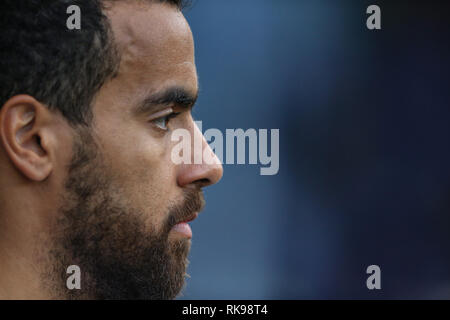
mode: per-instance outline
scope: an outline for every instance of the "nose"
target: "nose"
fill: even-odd
[[[191,154],[192,160],[190,164],[181,164],[178,173],[177,182],[180,187],[184,187],[188,185],[195,185],[201,188],[215,184],[220,181],[223,175],[223,168],[220,161],[208,144],[204,137],[195,123],[194,124],[194,129],[193,140],[197,139],[201,139],[201,148],[194,148],[194,140],[191,144],[193,152]],[[193,160],[196,158],[201,159],[200,163]]]

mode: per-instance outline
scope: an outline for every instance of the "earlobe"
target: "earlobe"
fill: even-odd
[[[49,123],[50,111],[43,105],[35,99],[27,95],[18,95],[7,101],[0,109],[0,141],[13,165],[27,178],[34,181],[43,181],[49,176],[52,170],[52,165],[49,153],[45,146],[46,133],[46,127]]]

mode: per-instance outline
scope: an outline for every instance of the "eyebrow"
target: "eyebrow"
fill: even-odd
[[[198,97],[198,91],[194,94],[182,87],[176,86],[164,90],[161,92],[157,92],[147,97],[142,101],[138,104],[134,110],[134,114],[146,114],[155,111],[158,106],[171,105],[175,105],[187,109],[192,108],[196,102]]]

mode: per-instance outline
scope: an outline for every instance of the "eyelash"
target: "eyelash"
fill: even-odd
[[[176,117],[181,113],[179,112],[177,113],[173,112],[169,114],[155,119],[151,121],[158,129],[165,131],[169,130],[168,129],[167,125],[169,124],[170,120]],[[164,128],[156,123],[161,120],[165,120],[165,126]]]

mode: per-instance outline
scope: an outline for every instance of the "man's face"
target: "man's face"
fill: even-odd
[[[197,129],[189,110],[197,95],[198,87],[192,35],[186,20],[175,7],[164,4],[149,4],[124,1],[113,4],[106,12],[111,22],[115,41],[122,58],[118,75],[100,89],[93,107],[93,122],[89,130],[80,130],[74,139],[74,153],[66,184],[58,235],[56,241],[59,245],[52,251],[61,264],[77,264],[85,277],[80,296],[99,298],[173,298],[182,288],[190,243],[190,229],[179,223],[190,219],[203,205],[202,187],[215,183],[221,178],[222,168],[220,164],[175,165],[171,160],[172,145],[171,132],[179,128],[187,129],[193,137]],[[207,143],[203,140],[203,147],[208,149]]]

